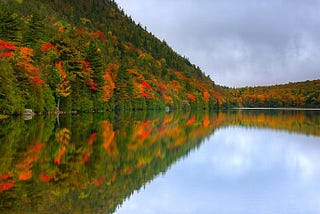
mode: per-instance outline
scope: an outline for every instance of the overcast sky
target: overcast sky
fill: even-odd
[[[181,55],[189,58],[192,63],[197,65],[218,84],[229,86],[245,86],[268,85],[316,79],[320,79],[320,0],[116,0],[121,8],[138,23],[142,25],[159,38],[164,40]]]

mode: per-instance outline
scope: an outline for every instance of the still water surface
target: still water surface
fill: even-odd
[[[117,213],[254,213],[320,213],[320,197],[319,193],[320,187],[320,139],[316,137],[264,129],[233,127],[220,129],[206,141],[198,150],[193,152],[189,156],[172,167],[165,175],[156,179],[142,191],[136,194],[119,209]]]
[[[240,111],[210,113],[202,112],[177,112],[168,114],[164,113],[140,112],[136,114],[117,115],[111,114],[76,115],[61,115],[58,121],[55,117],[37,117],[27,121],[17,118],[0,121],[0,213],[166,213],[320,213],[320,112],[316,111],[244,110]]]

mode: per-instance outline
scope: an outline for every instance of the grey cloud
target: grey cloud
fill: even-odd
[[[219,84],[231,86],[258,85],[267,85],[292,81],[300,81],[320,78],[319,72],[320,40],[320,18],[318,14],[320,10],[320,1],[314,0],[245,0],[231,0],[227,1],[222,0],[118,0],[119,5],[138,22],[145,26],[155,35],[167,41],[169,45],[182,55],[187,56],[193,63],[198,65]]]

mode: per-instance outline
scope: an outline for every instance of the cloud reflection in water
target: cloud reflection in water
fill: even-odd
[[[151,184],[147,185],[145,190],[133,196],[123,204],[117,213],[320,213],[320,197],[318,193],[320,189],[320,138],[316,137],[264,129],[230,127],[217,130],[198,150],[191,153],[189,157],[177,163],[165,175],[154,180]]]

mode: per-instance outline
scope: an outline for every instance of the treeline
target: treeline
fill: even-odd
[[[236,126],[241,126],[249,128],[251,127],[258,128],[264,128],[269,129],[286,131],[292,133],[300,133],[305,135],[320,136],[320,114],[316,111],[304,111],[294,110],[290,111],[284,110],[248,110],[238,110],[236,111],[231,111],[227,113],[223,112],[219,112],[216,117],[219,122],[219,127]]]
[[[21,2],[22,1],[0,1],[0,114],[20,114],[25,108],[32,109],[37,112],[68,111],[88,112],[92,111],[145,109],[184,108],[218,108],[228,104],[224,90],[218,86],[197,67],[171,49],[165,42],[158,39],[144,29],[121,11],[115,2],[109,0],[73,1],[52,0],[50,1],[32,0]]]
[[[235,105],[246,107],[295,107],[316,108],[320,108],[320,79],[318,80],[292,83],[272,86],[247,87],[235,89],[228,88],[227,90],[231,95],[233,97],[232,102]]]

